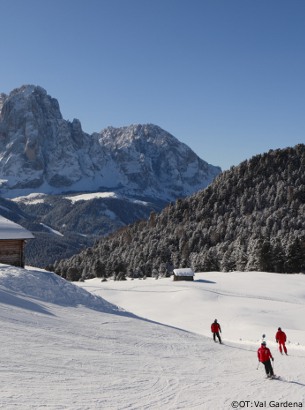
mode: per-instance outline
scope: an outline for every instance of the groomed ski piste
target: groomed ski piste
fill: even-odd
[[[23,269],[0,264],[0,337],[1,349],[0,372],[0,409],[50,409],[54,410],[117,409],[204,409],[223,410],[235,408],[305,408],[305,274],[285,275],[258,272],[196,273],[194,282],[175,282],[173,278],[100,282],[100,278],[76,283],[70,283],[52,273],[32,268]],[[279,379],[267,380],[262,363],[258,367],[257,352],[263,333],[274,358],[274,370]],[[287,333],[289,357],[279,353],[274,337],[279,326]],[[221,325],[224,345],[213,342],[209,327],[216,317]]]

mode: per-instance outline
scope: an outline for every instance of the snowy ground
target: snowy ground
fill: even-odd
[[[129,280],[125,282],[102,282],[96,279],[72,285],[53,274],[34,269],[26,270],[0,265],[0,337],[1,349],[0,372],[0,409],[7,409],[156,409],[211,409],[222,410],[234,408],[305,408],[305,275],[281,275],[261,273],[213,273],[197,274],[194,282],[174,282],[170,279]],[[281,380],[266,380],[262,366],[257,369],[256,351],[263,332],[274,356],[275,373],[281,375]],[[279,325],[285,330],[289,339],[288,348],[289,356],[281,356],[274,341],[274,335]],[[216,317],[222,323],[224,346],[211,341],[210,324]],[[120,305],[125,311],[115,306]]]

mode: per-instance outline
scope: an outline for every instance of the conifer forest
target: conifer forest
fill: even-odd
[[[98,240],[93,247],[84,250],[68,259],[57,261],[47,268],[70,280],[80,280],[94,277],[122,279],[128,277],[140,277],[153,276],[157,278],[171,275],[173,268],[190,267],[195,271],[262,271],[284,273],[296,273],[305,271],[305,145],[300,144],[292,148],[274,150],[253,157],[222,173],[205,189],[193,195],[170,204],[160,213],[152,212],[147,220],[137,222]]]

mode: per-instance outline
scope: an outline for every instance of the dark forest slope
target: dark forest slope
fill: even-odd
[[[100,240],[94,247],[86,250],[68,260],[57,262],[53,268],[62,276],[75,279],[96,276],[110,276],[116,273],[123,272],[129,275],[169,275],[173,267],[191,267],[196,271],[220,270],[224,271],[237,270],[254,270],[284,272],[299,272],[305,268],[305,145],[301,144],[293,148],[272,151],[254,157],[219,175],[209,187],[186,199],[177,201],[166,208],[159,214],[152,213],[149,220],[140,222],[123,229],[108,237]]]

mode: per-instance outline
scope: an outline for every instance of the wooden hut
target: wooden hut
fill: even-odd
[[[0,263],[21,267],[24,267],[24,247],[26,240],[34,238],[33,234],[24,228],[17,224],[1,216],[0,217]]]
[[[173,280],[176,281],[180,280],[189,281],[193,281],[194,277],[194,273],[192,269],[190,268],[181,268],[177,269],[174,269],[173,272]]]

